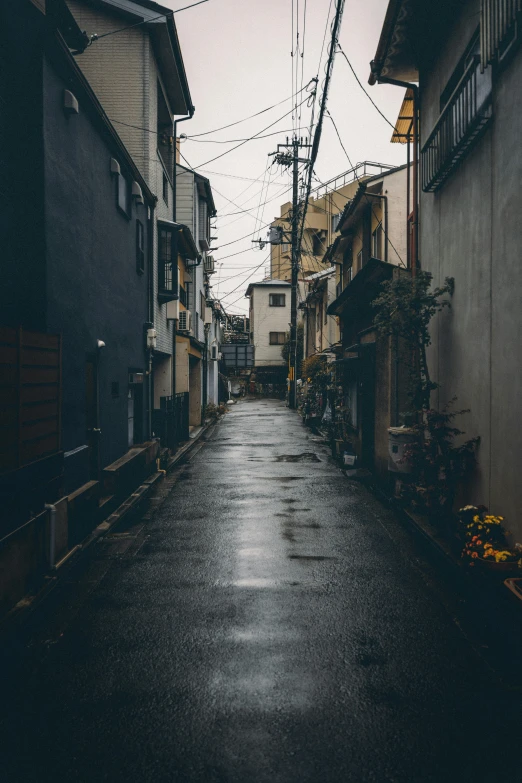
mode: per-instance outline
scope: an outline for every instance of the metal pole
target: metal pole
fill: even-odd
[[[293,188],[292,211],[292,228],[291,232],[292,246],[291,289],[291,309],[289,371],[290,377],[289,402],[289,408],[296,409],[296,364],[297,310],[298,261],[298,164],[299,142],[295,136],[293,142]]]

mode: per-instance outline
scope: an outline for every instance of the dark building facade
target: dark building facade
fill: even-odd
[[[48,0],[45,5],[27,0],[5,0],[0,9],[2,76],[0,87],[0,167],[3,175],[0,193],[3,245],[1,259],[0,325],[61,336],[61,369],[59,373],[61,418],[61,431],[57,450],[63,453],[63,490],[66,494],[90,479],[97,479],[100,469],[122,456],[129,447],[150,437],[147,332],[151,319],[150,219],[155,200],[75,62],[87,42],[61,0]],[[39,375],[35,374],[32,393],[37,396]]]

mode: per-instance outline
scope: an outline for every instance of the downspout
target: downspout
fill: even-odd
[[[403,88],[412,90],[413,94],[413,206],[413,257],[411,260],[411,269],[412,277],[415,277],[419,264],[419,188],[418,184],[419,180],[418,174],[419,160],[419,87],[415,84],[385,77],[380,75],[372,74],[370,81],[371,84],[376,82],[385,84],[389,84]]]
[[[49,512],[49,564],[51,569],[54,569],[55,565],[56,534],[56,506],[53,504],[45,504],[43,508]]]
[[[154,220],[155,202],[149,208],[148,231],[147,241],[148,247],[148,320],[154,327]],[[147,347],[148,360],[147,383],[147,420],[148,438],[152,439],[153,383],[153,348]]]

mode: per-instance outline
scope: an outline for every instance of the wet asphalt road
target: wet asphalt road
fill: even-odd
[[[457,781],[522,781],[520,746],[522,716],[520,691],[503,687],[459,625],[455,607],[434,580],[427,562],[394,516],[360,485],[347,479],[330,460],[326,449],[281,402],[247,400],[237,404],[171,480],[172,492],[157,509],[93,546],[8,647],[0,721],[1,781],[83,781],[255,783]]]

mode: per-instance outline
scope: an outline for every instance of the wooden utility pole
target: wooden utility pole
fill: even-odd
[[[292,199],[291,234],[291,294],[289,372],[289,408],[296,408],[296,375],[297,353],[297,294],[300,254],[299,239],[300,233],[299,228],[300,210],[298,190],[299,180],[299,162],[308,163],[308,158],[299,158],[299,150],[305,148],[311,148],[311,145],[295,135],[290,143],[287,137],[287,144],[278,144],[278,149],[275,160],[282,165],[292,166],[292,188],[293,194]],[[281,148],[287,152],[280,152]]]

